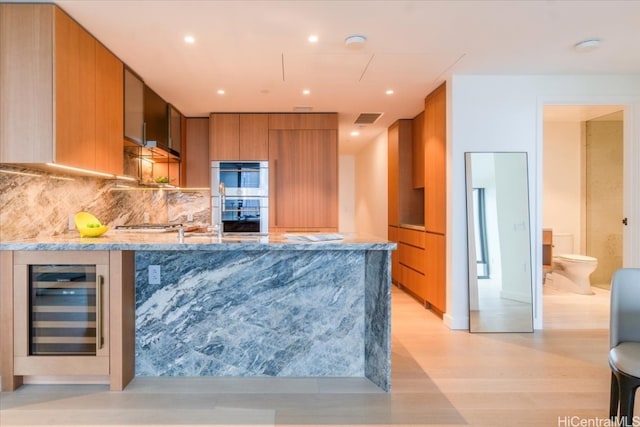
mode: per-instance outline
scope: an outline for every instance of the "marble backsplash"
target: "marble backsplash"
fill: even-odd
[[[189,191],[168,189],[121,190],[116,181],[89,177],[56,174],[32,169],[2,165],[0,169],[0,240],[10,240],[43,236],[53,236],[68,232],[69,216],[81,211],[87,211],[93,214],[104,224],[114,227],[119,225],[143,223],[146,215],[151,223],[181,223],[186,224],[190,213],[193,217],[192,224],[211,224],[210,195],[208,190]]]

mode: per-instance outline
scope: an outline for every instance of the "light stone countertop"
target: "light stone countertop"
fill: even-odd
[[[283,234],[272,234],[257,236],[224,236],[221,241],[217,236],[185,233],[184,243],[179,243],[177,232],[155,233],[146,233],[124,232],[112,230],[101,236],[93,238],[80,238],[77,232],[70,232],[58,236],[33,238],[22,240],[0,241],[0,250],[43,250],[122,250],[145,251],[163,251],[167,250],[182,251],[226,251],[307,250],[315,251],[332,250],[394,250],[398,247],[395,243],[373,236],[367,236],[343,233],[344,239],[316,242],[296,241],[289,239]]]

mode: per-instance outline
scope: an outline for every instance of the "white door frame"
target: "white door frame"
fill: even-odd
[[[558,96],[554,97],[539,97],[537,105],[537,131],[535,157],[536,194],[530,205],[535,207],[532,217],[533,221],[531,225],[534,235],[533,260],[536,267],[534,280],[534,329],[543,329],[543,322],[542,285],[543,281],[542,258],[542,200],[543,178],[543,111],[545,105],[569,105],[573,106],[588,105],[620,105],[624,108],[623,119],[623,216],[628,218],[628,225],[623,227],[623,267],[640,267],[640,212],[640,98],[627,96],[591,96],[569,97]]]

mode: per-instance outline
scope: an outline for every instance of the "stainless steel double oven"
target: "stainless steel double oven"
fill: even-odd
[[[269,188],[268,183],[269,179],[268,162],[264,161],[213,161],[211,177],[212,183],[212,224],[218,224],[222,222],[223,232],[267,233],[269,226],[268,210]]]

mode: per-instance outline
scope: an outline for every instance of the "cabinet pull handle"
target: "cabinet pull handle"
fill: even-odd
[[[98,274],[96,284],[96,347],[98,351],[103,347],[102,314],[103,309],[102,304],[102,294],[104,281],[104,277]]]

